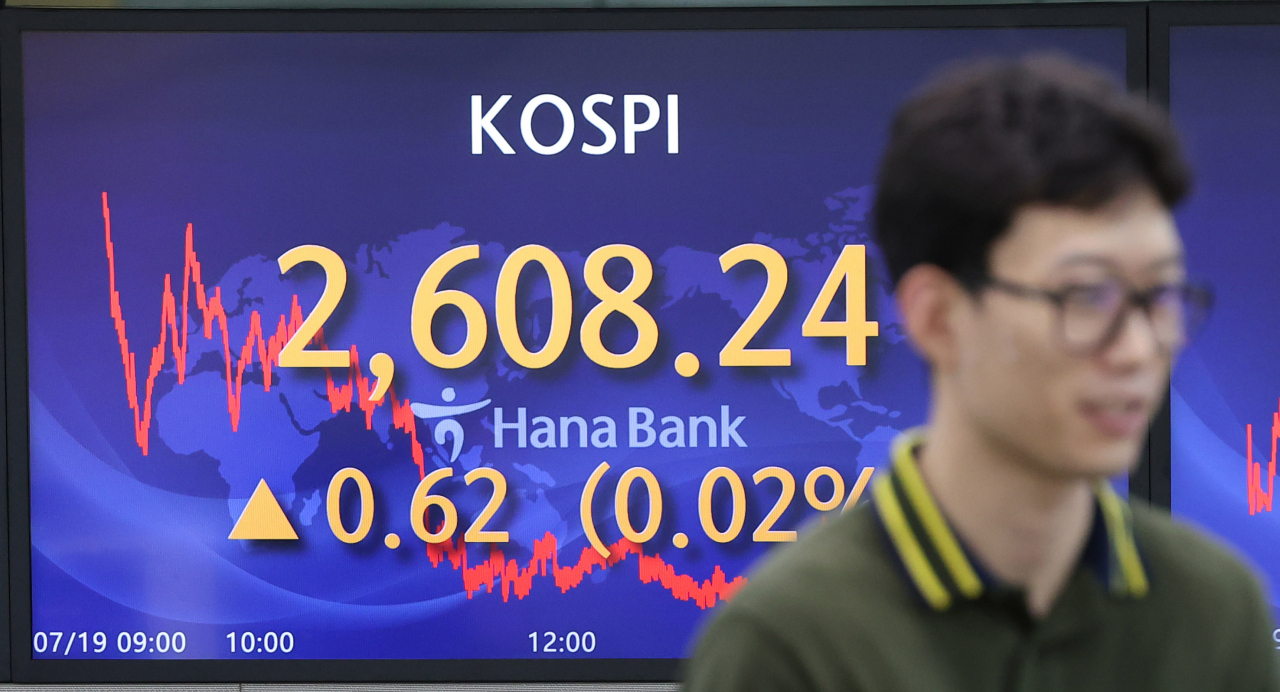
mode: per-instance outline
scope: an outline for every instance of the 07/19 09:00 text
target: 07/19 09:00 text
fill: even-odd
[[[73,652],[85,654],[91,653],[102,654],[107,651],[110,637],[104,632],[86,632],[38,631],[33,634],[32,649],[35,654],[59,654],[69,657]],[[157,653],[162,654],[180,654],[185,651],[187,644],[186,635],[182,632],[160,632],[150,636],[145,632],[120,632],[116,638],[116,653],[125,654]]]

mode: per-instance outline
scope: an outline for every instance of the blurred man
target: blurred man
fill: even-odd
[[[905,331],[932,371],[928,425],[902,435],[893,446],[892,470],[874,483],[871,502],[826,523],[768,561],[707,628],[686,673],[690,692],[734,691],[1165,690],[1250,692],[1277,689],[1267,605],[1253,576],[1229,552],[1159,512],[1124,503],[1105,479],[1129,471],[1139,456],[1150,420],[1164,396],[1173,358],[1210,307],[1210,292],[1186,281],[1181,245],[1170,212],[1189,190],[1189,172],[1165,115],[1095,72],[1057,58],[979,64],[945,75],[906,103],[896,117],[880,173],[876,212],[877,238],[892,278]]]

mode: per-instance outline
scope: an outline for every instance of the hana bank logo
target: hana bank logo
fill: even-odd
[[[412,403],[410,408],[416,417],[425,420],[442,419],[434,425],[433,440],[443,448],[451,440],[449,463],[455,462],[462,451],[465,437],[465,432],[461,425],[454,417],[482,409],[491,403],[491,398],[469,404],[452,404],[456,398],[456,391],[451,387],[445,387],[441,392],[441,398],[446,405],[419,403]]]

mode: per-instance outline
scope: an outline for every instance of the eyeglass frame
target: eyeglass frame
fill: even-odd
[[[1181,282],[1161,284],[1144,290],[1137,289],[1133,284],[1117,276],[1110,276],[1108,281],[1123,287],[1125,291],[1123,302],[1097,342],[1087,347],[1074,347],[1067,336],[1065,324],[1067,298],[1072,291],[1083,289],[1085,285],[1077,285],[1056,289],[1046,289],[1010,281],[987,274],[977,286],[978,290],[993,289],[1015,297],[1044,300],[1054,306],[1058,324],[1057,333],[1067,350],[1082,355],[1096,355],[1112,345],[1119,336],[1132,309],[1139,308],[1153,328],[1152,333],[1157,346],[1167,353],[1189,341],[1208,318],[1214,305],[1215,295],[1212,285],[1205,282]],[[1189,329],[1184,318],[1180,342],[1164,344],[1155,331],[1151,313],[1158,294],[1172,288],[1180,288],[1184,305],[1190,295],[1198,295],[1202,301],[1203,315],[1200,323]]]

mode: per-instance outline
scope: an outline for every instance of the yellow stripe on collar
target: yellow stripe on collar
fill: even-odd
[[[904,488],[907,498],[961,594],[970,599],[979,597],[983,590],[983,584],[937,506],[926,486],[914,458],[915,450],[923,441],[922,429],[916,428],[907,431],[894,440],[892,454],[894,468]]]
[[[1109,541],[1118,561],[1122,583],[1122,590],[1129,595],[1140,598],[1146,595],[1149,589],[1149,584],[1144,568],[1138,555],[1132,531],[1127,503],[1120,499],[1108,482],[1102,481],[1095,486],[1095,493],[1101,507]]]
[[[924,442],[924,430],[916,427],[901,434],[891,443],[892,471],[874,481],[872,489],[876,510],[906,572],[925,601],[936,610],[946,610],[958,599],[974,600],[980,597],[987,587],[947,521],[925,483],[915,457],[918,449]],[[1105,480],[1094,487],[1101,522],[1093,528],[1098,541],[1106,541],[1105,552],[1095,551],[1099,560],[1106,560],[1096,566],[1114,596],[1141,598],[1149,592],[1149,581],[1136,547],[1129,508]]]
[[[936,610],[945,610],[951,605],[951,595],[931,566],[922,548],[908,523],[888,475],[882,476],[873,485],[872,492],[878,514],[909,575],[926,601]]]

